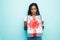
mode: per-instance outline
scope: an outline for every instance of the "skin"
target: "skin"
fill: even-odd
[[[36,12],[37,12],[36,6],[33,5],[31,8],[31,10],[32,16],[36,16]]]
[[[31,8],[31,10],[32,16],[36,16],[37,9],[36,6],[33,5]],[[27,22],[25,20],[24,22],[24,28],[28,27],[27,26]],[[42,20],[42,25],[44,23]]]

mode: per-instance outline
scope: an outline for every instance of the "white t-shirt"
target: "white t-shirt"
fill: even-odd
[[[41,22],[41,21],[45,21],[44,20],[40,15],[36,16],[33,18],[33,17],[29,15],[25,17],[24,20],[25,21],[27,21],[27,29],[28,37],[39,36],[41,36],[43,31],[42,29]],[[35,19],[34,20],[34,18],[35,18]]]
[[[24,21],[27,21],[27,15],[25,18],[24,16]],[[42,21],[44,21],[43,17],[41,17],[42,19]],[[32,16],[28,15],[29,16],[31,17]]]

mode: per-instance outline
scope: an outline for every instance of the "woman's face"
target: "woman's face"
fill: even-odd
[[[36,14],[37,10],[36,6],[33,5],[31,8],[31,12],[32,14]]]

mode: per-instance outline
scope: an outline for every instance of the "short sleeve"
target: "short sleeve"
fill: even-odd
[[[42,19],[43,22],[44,20],[44,19],[40,14],[40,18]]]
[[[27,21],[27,15],[24,19],[24,21]]]
[[[42,21],[44,21],[44,18],[42,16]]]

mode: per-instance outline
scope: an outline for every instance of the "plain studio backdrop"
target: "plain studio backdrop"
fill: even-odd
[[[59,9],[60,5],[59,6],[60,3],[59,2],[60,0],[0,0],[0,40],[27,40],[27,35],[25,30],[24,32],[24,18],[27,14],[28,8],[31,3],[36,2],[38,4],[39,10],[44,19],[44,28],[45,26],[42,38],[44,40],[60,40],[60,24],[59,26],[60,22],[60,13],[59,15],[60,11],[60,7]]]

